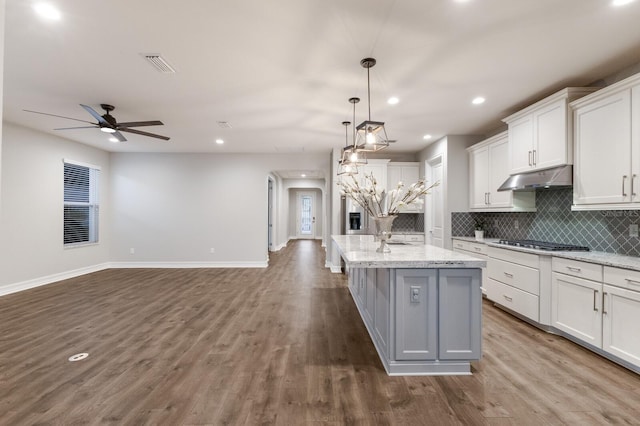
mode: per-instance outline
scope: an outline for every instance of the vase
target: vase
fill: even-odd
[[[482,230],[475,230],[475,237],[476,241],[483,241],[484,239],[484,231]]]
[[[380,216],[372,217],[374,224],[374,229],[375,235],[380,242],[380,246],[376,250],[376,252],[381,253],[388,253],[391,251],[387,244],[387,240],[392,236],[391,229],[394,221],[397,216],[395,215],[390,215],[386,216]]]

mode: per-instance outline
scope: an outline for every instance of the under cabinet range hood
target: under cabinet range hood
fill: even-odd
[[[572,187],[572,165],[565,165],[549,169],[525,173],[510,176],[498,189],[498,191],[533,191],[538,188],[549,188]]]

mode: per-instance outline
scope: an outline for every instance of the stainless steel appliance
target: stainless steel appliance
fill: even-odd
[[[362,207],[348,198],[346,201],[345,215],[346,233],[347,235],[354,234],[365,234],[369,233],[368,226],[368,216]]]
[[[558,243],[541,241],[533,240],[516,240],[502,239],[498,241],[498,244],[527,248],[549,251],[590,251],[589,247],[575,245],[571,245]]]

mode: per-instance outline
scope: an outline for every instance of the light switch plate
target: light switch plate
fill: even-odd
[[[411,286],[410,289],[410,303],[419,303],[420,301],[420,287],[418,286]]]
[[[638,224],[630,224],[629,227],[629,236],[632,237],[638,237],[639,235],[638,228]]]

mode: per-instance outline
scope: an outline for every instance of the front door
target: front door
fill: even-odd
[[[315,194],[311,192],[301,192],[298,193],[296,229],[296,237],[304,239],[304,238],[315,239]]]

